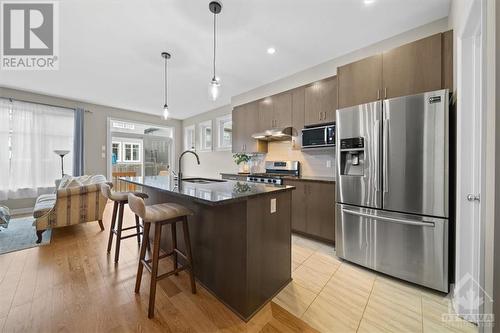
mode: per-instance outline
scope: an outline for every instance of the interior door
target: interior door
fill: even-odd
[[[448,217],[449,187],[448,175],[449,171],[448,155],[449,151],[448,90],[440,90],[435,92],[421,94],[384,100],[382,145],[383,157],[383,209],[400,212],[442,217]]]

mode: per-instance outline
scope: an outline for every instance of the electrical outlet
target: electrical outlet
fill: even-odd
[[[103,144],[101,148],[102,152],[105,152],[106,150],[106,146],[104,145]]]
[[[101,154],[102,159],[105,159],[106,158],[106,154],[104,152],[102,153]]]
[[[332,166],[332,161],[331,160],[327,160],[326,162],[326,166],[327,168],[331,168]]]
[[[276,211],[276,198],[272,198],[270,202],[271,202],[270,209],[270,213],[275,213]]]

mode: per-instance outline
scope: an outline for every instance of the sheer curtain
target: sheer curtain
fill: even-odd
[[[0,201],[7,199],[8,195],[9,173],[10,168],[9,145],[10,117],[11,102],[9,100],[0,98]]]
[[[52,151],[58,149],[71,151],[73,147],[74,129],[74,110],[37,104],[13,101],[10,124],[11,134],[10,157],[10,168],[8,176],[8,198],[22,198],[35,197],[40,194],[49,192],[54,186],[54,181],[61,177],[60,166],[60,157]],[[72,174],[72,153],[64,157],[65,173]]]

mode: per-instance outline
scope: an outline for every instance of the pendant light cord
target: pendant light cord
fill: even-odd
[[[213,30],[214,31],[213,38],[214,45],[213,54],[213,79],[216,79],[216,15],[214,12]]]
[[[166,107],[168,105],[167,103],[168,99],[167,92],[167,58],[165,58],[164,71],[164,81],[165,99],[165,103]]]

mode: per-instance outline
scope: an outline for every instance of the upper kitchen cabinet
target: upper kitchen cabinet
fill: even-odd
[[[440,33],[399,47],[383,53],[382,60],[383,58],[383,98],[390,98],[416,94],[441,89],[442,85],[442,34]]]
[[[259,123],[260,131],[263,131],[271,129],[288,127],[292,125],[292,100],[290,91],[264,98],[258,102],[259,108]]]
[[[292,127],[294,131],[292,139],[292,149],[296,150],[300,150],[302,146],[302,138],[301,131],[304,127],[305,123],[305,87],[300,87],[291,91],[292,111]]]
[[[253,102],[244,105],[238,106],[233,109],[232,116],[233,125],[232,136],[233,141],[232,148],[233,153],[267,153],[267,142],[257,140],[252,138],[252,134],[259,132],[259,125],[256,119],[259,119],[259,106],[258,102]]]
[[[382,86],[382,55],[375,55],[337,68],[338,88],[338,109],[366,103],[378,100],[380,97]]]
[[[337,77],[335,76],[323,80],[315,82],[305,87],[305,126],[330,123],[335,121],[335,114],[337,107]]]

